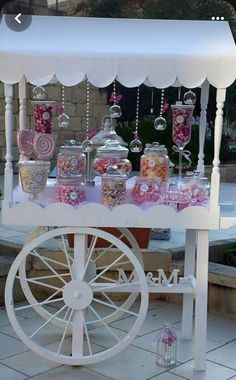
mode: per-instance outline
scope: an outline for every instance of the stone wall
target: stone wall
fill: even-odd
[[[65,111],[70,117],[70,127],[65,130],[61,130],[57,125],[57,117],[54,117],[54,131],[57,141],[57,148],[53,160],[53,164],[55,164],[55,160],[60,146],[65,140],[74,139],[81,142],[85,138],[86,124],[86,86],[84,83],[71,87],[65,87]],[[110,111],[106,101],[107,95],[105,91],[91,86],[90,93],[90,129],[100,129],[102,117]],[[4,122],[5,106],[4,92],[2,83],[0,83],[0,174],[3,174],[6,151],[5,135],[4,130],[5,126]],[[13,145],[13,155],[14,171],[17,172],[16,164],[19,157],[19,153],[16,142],[17,129],[19,128],[19,106],[17,97],[18,87],[16,84],[14,87],[14,100],[13,104],[14,120]],[[27,127],[34,129],[34,123],[33,108],[31,104],[32,92],[33,86],[27,84]],[[61,85],[57,84],[54,84],[45,86],[47,94],[47,99],[56,101],[59,105],[61,102]]]

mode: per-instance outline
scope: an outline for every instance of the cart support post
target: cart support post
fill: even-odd
[[[203,84],[201,88],[201,98],[200,102],[201,106],[200,123],[199,128],[199,151],[198,158],[197,171],[200,173],[204,173],[205,168],[204,165],[204,148],[206,131],[207,119],[207,111],[206,113],[208,103],[209,95],[209,82],[206,80]]]
[[[219,198],[220,176],[220,151],[221,141],[223,122],[223,111],[226,92],[226,89],[219,89],[218,87],[217,92],[217,98],[216,96],[217,108],[215,121],[214,146],[214,153],[213,168],[211,178],[211,184],[210,205],[211,209],[215,209],[218,205]]]
[[[209,230],[197,230],[197,251],[196,274],[196,284],[195,307],[195,352],[194,369],[198,371],[202,371],[206,369],[206,349],[207,327],[207,315],[208,293],[208,267],[209,245]]]
[[[6,149],[6,154],[5,158],[6,160],[4,176],[4,197],[3,206],[9,207],[12,202],[13,198],[13,167],[12,162],[13,158],[12,153],[12,145],[13,123],[13,85],[5,84],[4,83],[5,104],[6,102],[5,109],[5,127]]]
[[[74,234],[74,260],[72,270],[74,279],[82,281],[83,280],[83,276],[85,265],[86,256],[87,248],[87,235],[83,234]],[[72,356],[83,356],[83,351],[84,329],[84,310],[74,311],[73,319],[72,340]]]
[[[184,267],[184,276],[188,276],[195,273],[195,262],[196,240],[196,230],[187,229],[186,232],[185,254]],[[189,294],[185,293],[187,294],[183,294],[182,318],[182,339],[192,339],[193,312],[193,294]]]
[[[26,80],[24,76],[21,81],[19,83],[19,128],[20,130],[25,129],[27,129],[27,122],[26,103]],[[26,158],[24,155],[20,154],[20,161],[24,160]]]

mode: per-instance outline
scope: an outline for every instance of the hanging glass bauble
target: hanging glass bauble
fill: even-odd
[[[111,118],[117,118],[121,117],[122,113],[121,107],[119,105],[115,104],[111,106],[110,109],[110,114]]]
[[[154,121],[154,128],[157,130],[165,130],[167,126],[167,122],[165,118],[161,116],[157,117]]]
[[[191,105],[195,104],[196,102],[196,94],[190,90],[186,92],[183,97],[184,104]]]
[[[135,139],[131,141],[129,147],[131,152],[136,153],[137,153],[141,152],[143,148],[142,143],[140,140],[135,138]]]
[[[40,86],[38,86],[34,88],[33,91],[32,95],[34,100],[40,100],[38,101],[45,100],[46,96],[46,92],[44,88]]]
[[[91,152],[93,149],[93,143],[90,139],[86,138],[82,143],[83,148],[84,152]]]
[[[106,131],[110,131],[112,124],[112,120],[111,116],[107,115],[103,117],[102,122],[102,129],[104,129]]]
[[[60,116],[59,114],[58,121],[58,126],[63,129],[68,128],[70,123],[70,119],[68,115],[63,112]]]

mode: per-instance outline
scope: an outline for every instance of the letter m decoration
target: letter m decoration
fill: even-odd
[[[158,283],[162,285],[167,286],[171,284],[172,281],[172,284],[177,284],[178,282],[178,275],[179,271],[178,269],[174,269],[171,273],[171,274],[167,280],[167,278],[165,274],[163,269],[157,269],[158,275]]]
[[[118,273],[118,282],[121,283],[130,283],[136,279],[137,279],[137,275],[135,269],[133,270],[129,276],[128,278],[123,268],[119,268],[117,269]]]

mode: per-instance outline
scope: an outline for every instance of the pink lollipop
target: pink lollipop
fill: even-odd
[[[33,131],[26,129],[22,129],[24,130],[19,130],[17,136],[17,143],[20,153],[28,157],[33,153],[33,145],[34,137],[35,133]]]
[[[55,141],[53,135],[49,134],[41,133],[36,133],[35,136],[33,146],[34,152],[38,159],[42,160],[46,160],[52,157],[54,153],[55,147]]]

